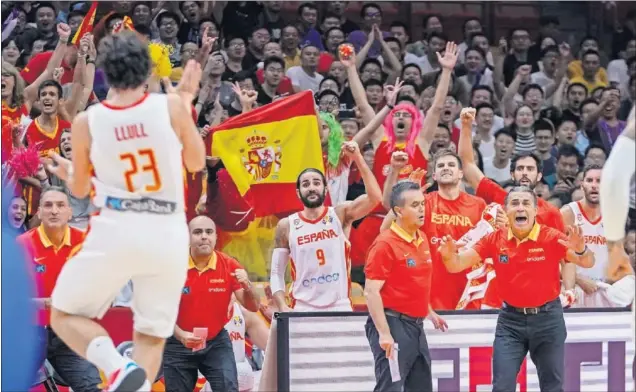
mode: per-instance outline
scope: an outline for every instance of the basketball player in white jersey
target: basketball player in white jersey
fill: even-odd
[[[257,375],[253,370],[246,356],[246,335],[249,335],[252,344],[264,351],[266,349],[269,332],[269,329],[263,320],[255,313],[244,308],[237,302],[233,300],[232,307],[233,314],[230,320],[226,325],[225,328],[229,334],[232,345],[237,368],[239,392],[249,392],[253,390],[257,381]],[[199,372],[199,382],[205,383],[200,392],[212,392],[210,385]]]
[[[603,182],[600,189],[601,199],[601,210],[604,218],[605,232],[608,243],[610,258],[608,272],[608,278],[619,277],[624,270],[633,271],[623,247],[623,242],[625,235],[625,225],[628,214],[629,206],[630,180],[636,169],[636,163],[634,159],[636,155],[636,108],[632,108],[625,128],[615,143],[603,170]],[[636,334],[634,326],[636,313],[636,306],[632,302],[632,326],[633,330],[632,337]],[[636,354],[631,375],[636,379]]]
[[[67,345],[104,371],[109,381],[108,391],[123,391],[150,390],[148,379],[154,380],[160,366],[165,339],[173,334],[181,293],[185,280],[188,263],[188,232],[184,210],[182,164],[192,173],[205,168],[204,145],[190,114],[190,105],[197,91],[201,76],[200,66],[192,61],[188,63],[179,87],[180,95],[147,94],[145,90],[151,67],[147,48],[133,32],[123,32],[104,38],[100,43],[98,62],[105,72],[112,94],[108,100],[93,106],[76,117],[72,125],[72,162],[54,155],[57,166],[48,167],[53,173],[64,180],[75,197],[82,198],[88,196],[91,189],[91,167],[95,174],[93,203],[101,209],[100,215],[93,217],[83,248],[64,266],[52,295],[51,327]],[[105,330],[92,319],[102,317],[121,289],[130,279],[134,287],[132,307],[134,314],[134,362],[121,356]]]
[[[278,312],[305,311],[352,311],[350,296],[350,276],[349,243],[345,233],[345,228],[355,221],[367,215],[381,202],[381,189],[371,170],[367,165],[356,142],[350,141],[343,144],[342,153],[356,164],[360,171],[367,193],[352,201],[347,201],[335,207],[324,207],[327,185],[325,177],[318,169],[309,168],[302,171],[297,180],[297,194],[304,206],[303,210],[279,221],[276,228],[275,245],[272,256],[270,285]],[[270,349],[266,350],[259,391],[277,391],[276,320],[272,320],[268,342]],[[291,264],[292,285],[289,294],[291,306],[287,305],[285,293],[285,272],[287,263]]]
[[[576,272],[576,299],[571,307],[623,307],[630,304],[634,296],[634,280],[632,275],[624,276],[615,276],[610,280],[607,275],[609,256],[600,205],[600,190],[602,166],[593,164],[588,166],[584,170],[583,181],[581,185],[584,192],[583,200],[570,203],[561,209],[564,223],[569,226],[575,225],[581,228],[585,239],[586,246],[594,253],[595,263],[593,267],[588,269],[577,267]]]

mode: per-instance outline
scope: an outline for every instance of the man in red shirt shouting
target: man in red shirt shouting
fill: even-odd
[[[502,228],[483,237],[474,247],[463,250],[459,253],[457,244],[449,237],[443,238],[439,249],[444,263],[450,272],[458,272],[471,267],[488,258],[494,259],[493,265],[497,275],[497,285],[504,304],[498,318],[493,349],[493,392],[515,391],[517,374],[528,351],[537,369],[541,391],[563,391],[565,339],[567,335],[560,298],[560,265],[561,259],[588,269],[594,265],[594,254],[587,248],[580,227],[568,226],[568,235],[537,222],[537,197],[529,187],[513,187],[507,195],[504,202],[509,228]]]

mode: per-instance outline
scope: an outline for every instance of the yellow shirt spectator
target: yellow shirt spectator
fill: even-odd
[[[567,73],[570,80],[571,79],[578,78],[583,76],[583,69],[581,60],[575,60],[570,62],[567,69]],[[608,85],[608,77],[605,68],[600,67],[595,75],[595,79],[599,81],[605,85]]]
[[[295,53],[293,56],[289,56],[284,54],[283,56],[285,64],[285,71],[294,66],[300,66],[301,64],[301,59],[300,52],[302,52],[298,49],[296,49]]]

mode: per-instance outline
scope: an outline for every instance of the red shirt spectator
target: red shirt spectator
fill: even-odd
[[[46,52],[40,53],[33,57],[23,69],[20,74],[27,84],[33,83],[37,78],[41,74],[45,71],[50,60],[53,54],[53,51],[48,51]],[[63,60],[60,67],[64,68],[64,73],[60,82],[62,86],[68,83],[72,83],[74,74],[74,68],[69,65]]]
[[[282,76],[280,83],[276,92],[280,95],[285,94],[293,94],[293,90],[291,80],[286,76]],[[264,84],[264,70],[261,68],[256,71],[257,80],[259,84]]]

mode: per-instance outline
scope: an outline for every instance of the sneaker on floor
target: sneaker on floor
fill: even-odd
[[[106,390],[109,392],[132,392],[136,391],[143,386],[146,381],[146,372],[134,362],[129,362],[128,364],[112,373],[109,378],[108,387]]]

